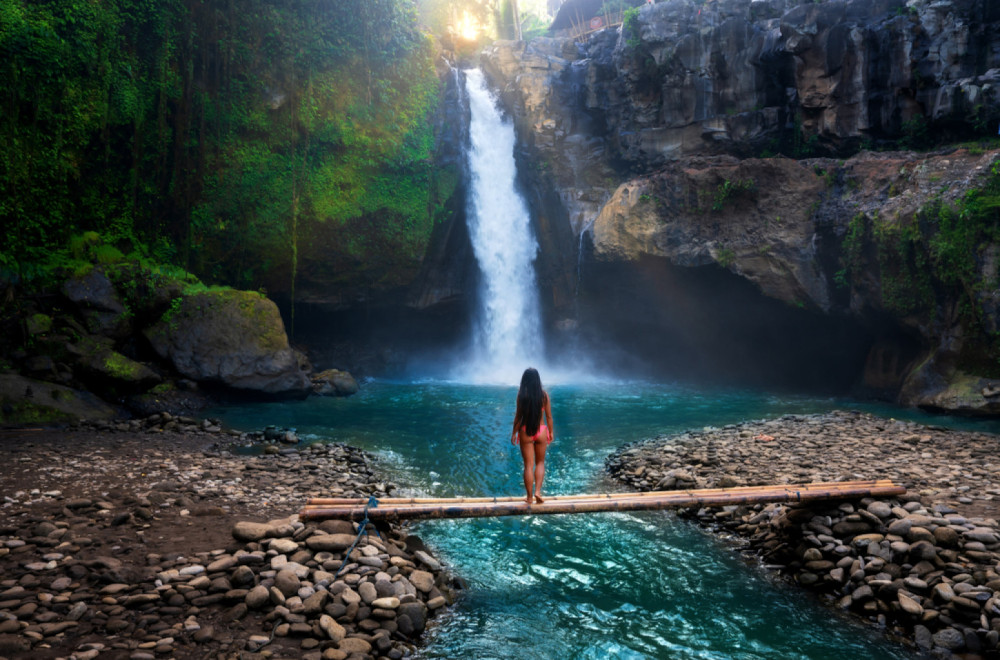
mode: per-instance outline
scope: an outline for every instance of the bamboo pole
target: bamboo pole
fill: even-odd
[[[545,501],[563,502],[567,504],[584,501],[610,501],[630,499],[661,499],[665,497],[680,497],[703,498],[718,494],[730,496],[739,496],[744,495],[752,497],[762,493],[780,492],[794,495],[817,492],[827,497],[832,497],[844,494],[850,495],[876,488],[896,488],[890,480],[862,482],[836,482],[832,483],[776,486],[761,486],[724,489],[683,490],[561,496],[548,496]],[[407,498],[378,500],[377,507],[388,507],[476,505],[519,503],[524,497],[487,498]],[[322,498],[314,498],[303,509],[324,509],[340,507],[363,507],[367,501],[358,499],[347,499],[336,502],[326,501]]]
[[[860,489],[895,485],[889,480],[865,480],[861,481],[816,483],[807,484],[752,486],[695,490],[683,489],[664,491],[628,492],[604,494],[587,494],[579,495],[547,496],[545,501],[570,502],[589,500],[608,500],[646,498],[658,498],[668,495],[686,494],[693,497],[702,497],[718,493],[749,494],[778,489],[797,492],[818,491],[835,493],[846,490],[853,493]],[[523,496],[504,497],[419,498],[386,498],[378,500],[377,506],[424,505],[487,504],[514,503],[524,500]],[[340,506],[365,506],[368,500],[363,498],[310,498],[303,509],[325,508]]]
[[[684,489],[665,491],[624,492],[604,494],[560,495],[547,496],[545,500],[566,501],[601,498],[616,499],[642,497],[658,497],[665,493],[692,493],[707,494],[723,492],[727,493],[754,492],[764,489],[782,488],[792,490],[828,490],[848,488],[852,489],[882,485],[893,485],[891,480],[861,480],[838,482],[827,482],[781,485],[762,485],[692,490]],[[413,497],[399,498],[384,498],[378,500],[378,506],[405,504],[425,504],[492,503],[515,502],[523,500],[524,496],[484,497],[426,498]],[[363,506],[368,502],[368,498],[329,498],[315,497],[308,499],[305,507],[353,505]]]
[[[905,488],[885,480],[774,486],[760,486],[723,489],[686,490],[549,497],[544,504],[528,504],[521,498],[458,498],[448,499],[422,498],[433,500],[404,502],[383,500],[375,507],[367,507],[361,499],[341,504],[309,504],[299,514],[305,520],[342,519],[360,519],[366,516],[371,520],[419,518],[456,518],[648,510],[692,506],[713,507],[754,503],[843,499],[870,496],[876,497],[898,495],[905,492]],[[314,498],[320,500],[337,498]]]

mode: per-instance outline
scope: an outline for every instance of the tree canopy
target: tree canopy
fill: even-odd
[[[96,231],[110,260],[129,253],[181,265],[204,277],[244,287],[277,286],[293,280],[301,244],[317,240],[341,258],[361,261],[386,252],[418,259],[431,230],[436,203],[431,116],[439,102],[433,45],[420,30],[414,0],[0,0],[0,88],[4,90],[0,120],[0,217],[4,227],[0,266],[8,275],[31,279],[73,261],[72,238]]]

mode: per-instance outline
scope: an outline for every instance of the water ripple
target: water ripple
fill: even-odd
[[[427,658],[590,658],[597,660],[612,658],[839,660],[843,658],[906,659],[908,652],[882,639],[876,631],[831,613],[808,595],[775,583],[705,531],[664,511],[430,521],[411,526],[470,585],[455,608],[437,620],[420,655]],[[372,381],[356,396],[345,400],[310,399],[304,402],[213,410],[230,425],[249,430],[273,423],[297,427],[301,433],[353,444],[377,453],[386,469],[413,494],[456,495],[518,495],[522,492],[520,452],[509,444],[508,428],[513,414],[514,387],[476,387],[442,382],[392,383]],[[559,386],[551,389],[558,441],[550,447],[546,493],[573,493],[601,487],[604,457],[621,445],[669,431],[803,412],[829,411],[834,401],[741,392],[702,392],[652,384],[618,384],[613,390],[604,386]]]

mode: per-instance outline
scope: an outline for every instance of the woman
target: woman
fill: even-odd
[[[529,367],[523,373],[519,389],[511,439],[512,444],[519,444],[524,465],[524,483],[526,491],[526,503],[544,503],[541,493],[545,470],[544,461],[547,447],[554,439],[550,397],[543,389],[538,371]],[[548,425],[541,423],[543,411]]]

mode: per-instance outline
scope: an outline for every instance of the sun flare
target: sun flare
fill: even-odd
[[[476,41],[480,34],[482,27],[479,21],[468,13],[464,12],[462,18],[456,23],[456,31],[465,41]]]

